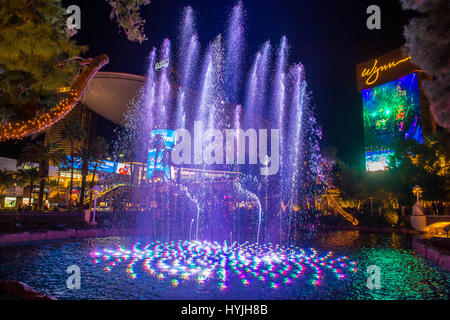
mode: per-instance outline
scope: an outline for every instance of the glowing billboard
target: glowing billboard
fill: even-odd
[[[389,156],[393,152],[390,150],[392,143],[399,138],[416,140],[423,144],[420,108],[419,93],[417,77],[416,72],[395,80],[372,88],[362,90],[365,143],[365,153],[366,167],[367,171],[377,171],[387,169]]]
[[[5,197],[4,200],[4,207],[7,208],[15,208],[17,203],[17,198],[15,197]]]
[[[97,162],[97,166],[96,171],[99,172],[113,173],[122,174],[127,174],[127,175],[131,174],[131,170],[129,170],[129,164],[115,162],[113,161],[101,160]],[[60,169],[71,169],[71,157],[67,155],[65,161],[60,163]],[[75,170],[82,170],[82,157],[74,157],[74,162],[73,166]],[[88,164],[89,171],[94,171],[96,164],[95,162],[91,161]]]
[[[131,175],[131,173],[130,164],[126,163],[116,163],[116,173],[119,174],[127,175]]]
[[[97,171],[103,172],[114,173],[115,166],[115,162],[111,161],[102,160],[97,163]],[[89,162],[89,170],[93,171],[95,167],[95,163],[93,162]]]
[[[150,145],[148,153],[147,174],[147,178],[151,177],[158,172],[161,172],[161,175],[164,175],[167,179],[171,179],[170,168],[170,153],[174,146],[176,141],[176,131],[163,129],[159,129],[151,131],[150,136]]]
[[[366,168],[367,171],[383,171],[388,169],[389,157],[389,156],[393,154],[393,152],[388,150],[384,151],[372,151],[366,152],[365,156]]]

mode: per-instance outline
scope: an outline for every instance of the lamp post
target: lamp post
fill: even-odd
[[[423,190],[420,186],[416,185],[415,185],[412,190],[412,192],[415,196],[416,194],[417,199],[417,203],[421,204],[420,203],[420,197],[423,191]]]
[[[93,191],[95,196],[94,200],[94,204],[93,219],[92,224],[94,225],[96,224],[95,219],[96,209],[97,197],[97,193],[102,190],[101,189],[98,185],[96,185],[90,190]]]

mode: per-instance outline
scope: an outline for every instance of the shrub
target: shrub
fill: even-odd
[[[390,225],[394,226],[397,225],[397,224],[399,220],[399,216],[396,210],[390,209],[389,209],[385,212],[384,217],[385,221]]]

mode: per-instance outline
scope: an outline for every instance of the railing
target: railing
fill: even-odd
[[[117,184],[110,188],[97,194],[97,198],[99,198],[110,192],[111,192],[116,189],[120,187],[122,187],[126,185],[124,184]],[[85,200],[84,198],[83,204],[85,204],[89,203],[90,198],[89,194],[87,194]]]
[[[333,197],[329,196],[327,198],[329,202],[329,203],[333,208],[337,210],[339,214],[340,214],[347,220],[355,226],[359,224],[359,221],[354,217],[345,211],[336,201]]]

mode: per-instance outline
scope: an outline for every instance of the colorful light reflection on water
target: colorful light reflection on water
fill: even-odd
[[[230,285],[232,278],[239,279],[242,286],[247,287],[256,282],[265,283],[267,287],[278,289],[284,286],[291,285],[298,281],[309,282],[313,286],[320,286],[324,277],[332,277],[345,281],[347,273],[357,273],[357,263],[344,256],[335,256],[332,251],[320,252],[313,248],[304,249],[293,245],[287,246],[276,244],[234,243],[230,244],[226,242],[191,241],[165,242],[156,241],[145,244],[136,243],[128,248],[119,245],[115,249],[107,248],[99,249],[90,253],[95,264],[104,264],[104,270],[109,273],[114,268],[123,268],[129,277],[136,280],[140,278],[140,270],[160,280],[169,282],[174,288],[186,281],[194,281],[201,285],[207,282],[215,282],[219,291],[227,290]]]
[[[253,300],[280,299],[311,300],[348,299],[365,300],[369,299],[382,300],[400,299],[405,300],[439,299],[448,300],[450,296],[450,274],[414,253],[411,247],[411,237],[403,234],[375,234],[348,231],[317,233],[314,239],[300,242],[295,246],[287,246],[244,244],[227,244],[229,254],[219,252],[224,250],[224,243],[192,246],[188,251],[189,242],[160,242],[148,237],[116,237],[63,240],[0,247],[0,280],[18,280],[26,283],[35,289],[61,299],[140,299],[201,300],[210,299]],[[166,265],[173,266],[172,252],[183,252],[187,259],[178,258],[180,268],[186,264],[188,256],[198,255],[199,261],[191,261],[202,270],[208,268],[200,263],[205,255],[209,270],[224,255],[228,260],[224,268],[218,263],[203,282],[196,278],[202,273],[189,276],[180,272],[170,274],[170,269],[164,272],[158,269],[156,263],[163,258]],[[66,271],[70,265],[79,265],[81,273],[81,290],[68,290],[66,281],[70,275]],[[368,277],[367,268],[375,264],[381,268],[381,287],[378,291],[367,288]],[[146,249],[154,251],[154,259],[147,264],[157,271],[152,275],[146,269],[144,248],[151,243],[160,247],[156,251],[150,246]],[[272,258],[272,267],[263,261],[259,265],[259,271],[252,270],[253,257],[261,258],[267,255],[277,256],[280,262]],[[302,271],[297,278],[291,276],[298,268],[302,264]],[[238,264],[232,265],[231,259],[234,250]],[[289,264],[291,268],[285,277],[282,272]],[[130,251],[130,256],[125,258],[123,250]],[[117,256],[104,252],[105,249],[115,252]],[[93,257],[89,254],[99,252],[100,257]],[[350,266],[351,261],[357,261],[357,266]],[[245,265],[247,259],[252,261],[249,265]],[[318,273],[312,264],[322,271]],[[244,275],[239,278],[238,269]],[[132,258],[134,244],[136,253]],[[325,258],[331,250],[331,257]],[[226,281],[220,281],[224,274]],[[246,252],[251,258],[245,257]]]

